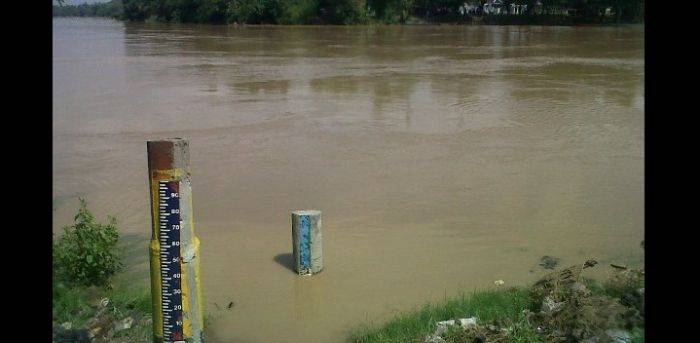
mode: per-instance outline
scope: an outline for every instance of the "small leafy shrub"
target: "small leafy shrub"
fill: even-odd
[[[85,199],[80,199],[80,207],[74,219],[75,223],[64,228],[64,234],[53,245],[53,261],[54,277],[72,284],[87,286],[102,286],[106,285],[110,277],[122,268],[122,264],[117,253],[116,248],[119,236],[116,226],[116,218],[109,216],[107,224],[96,222],[93,214],[88,211]]]

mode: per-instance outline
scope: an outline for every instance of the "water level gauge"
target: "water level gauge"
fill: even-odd
[[[179,181],[159,181],[159,231],[161,287],[161,302],[163,317],[163,343],[184,343],[184,329],[182,291],[181,244],[180,235],[182,224],[180,212]]]
[[[199,261],[200,242],[195,234],[192,210],[191,183],[189,169],[189,143],[185,140],[176,138],[147,142],[149,175],[151,195],[152,232],[150,246],[151,288],[153,311],[153,343],[200,343],[204,342]]]

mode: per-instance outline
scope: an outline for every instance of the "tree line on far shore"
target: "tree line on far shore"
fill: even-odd
[[[63,4],[63,1],[59,1],[58,4],[53,6],[53,16],[62,17],[109,17],[121,19],[123,18],[123,5],[122,0],[107,1],[109,2],[87,4],[87,3],[76,5],[67,5]]]
[[[507,14],[495,15],[483,15],[482,5],[487,1],[479,0],[255,0],[113,0],[105,3],[74,5],[54,5],[54,16],[92,16],[111,17],[134,21],[149,21],[228,24],[232,23],[261,24],[354,24],[381,23],[395,24],[411,22],[469,22],[475,17],[485,18],[485,23],[544,24],[614,23],[644,22],[644,0],[503,0],[501,6]],[[516,15],[508,14],[512,5],[528,5],[523,13]]]

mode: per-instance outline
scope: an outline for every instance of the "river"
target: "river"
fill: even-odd
[[[644,26],[596,27],[487,26],[253,27],[127,23],[103,19],[62,18],[53,20],[53,165],[54,233],[72,222],[80,195],[100,220],[110,213],[118,218],[123,239],[127,243],[125,279],[148,286],[147,244],[151,230],[145,140],[179,136],[190,140],[195,227],[202,243],[204,309],[214,318],[207,332],[210,342],[342,342],[349,329],[368,323],[380,324],[397,313],[465,291],[494,287],[494,280],[505,280],[505,286],[529,283],[546,271],[536,265],[543,254],[560,257],[564,266],[592,258],[605,263],[643,263],[644,200]],[[290,211],[296,209],[322,209],[325,271],[311,278],[299,278],[288,268],[291,249]]]

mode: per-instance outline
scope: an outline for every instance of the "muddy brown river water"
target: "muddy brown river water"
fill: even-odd
[[[643,263],[644,219],[644,27],[449,26],[359,27],[248,27],[136,24],[100,19],[55,19],[53,23],[53,165],[54,233],[72,221],[78,196],[85,197],[97,216],[116,215],[127,249],[127,268],[121,277],[136,285],[148,285],[147,243],[150,226],[145,140],[176,136],[190,139],[195,225],[202,242],[202,267],[205,310],[214,318],[208,331],[209,342],[342,342],[350,329],[366,323],[379,324],[399,312],[466,291],[494,287],[494,280],[503,279],[506,286],[530,282],[545,272],[536,265],[543,254],[557,256],[567,265],[593,256],[602,262]],[[290,211],[296,209],[322,209],[325,271],[311,278],[299,278],[290,270],[291,236]]]

